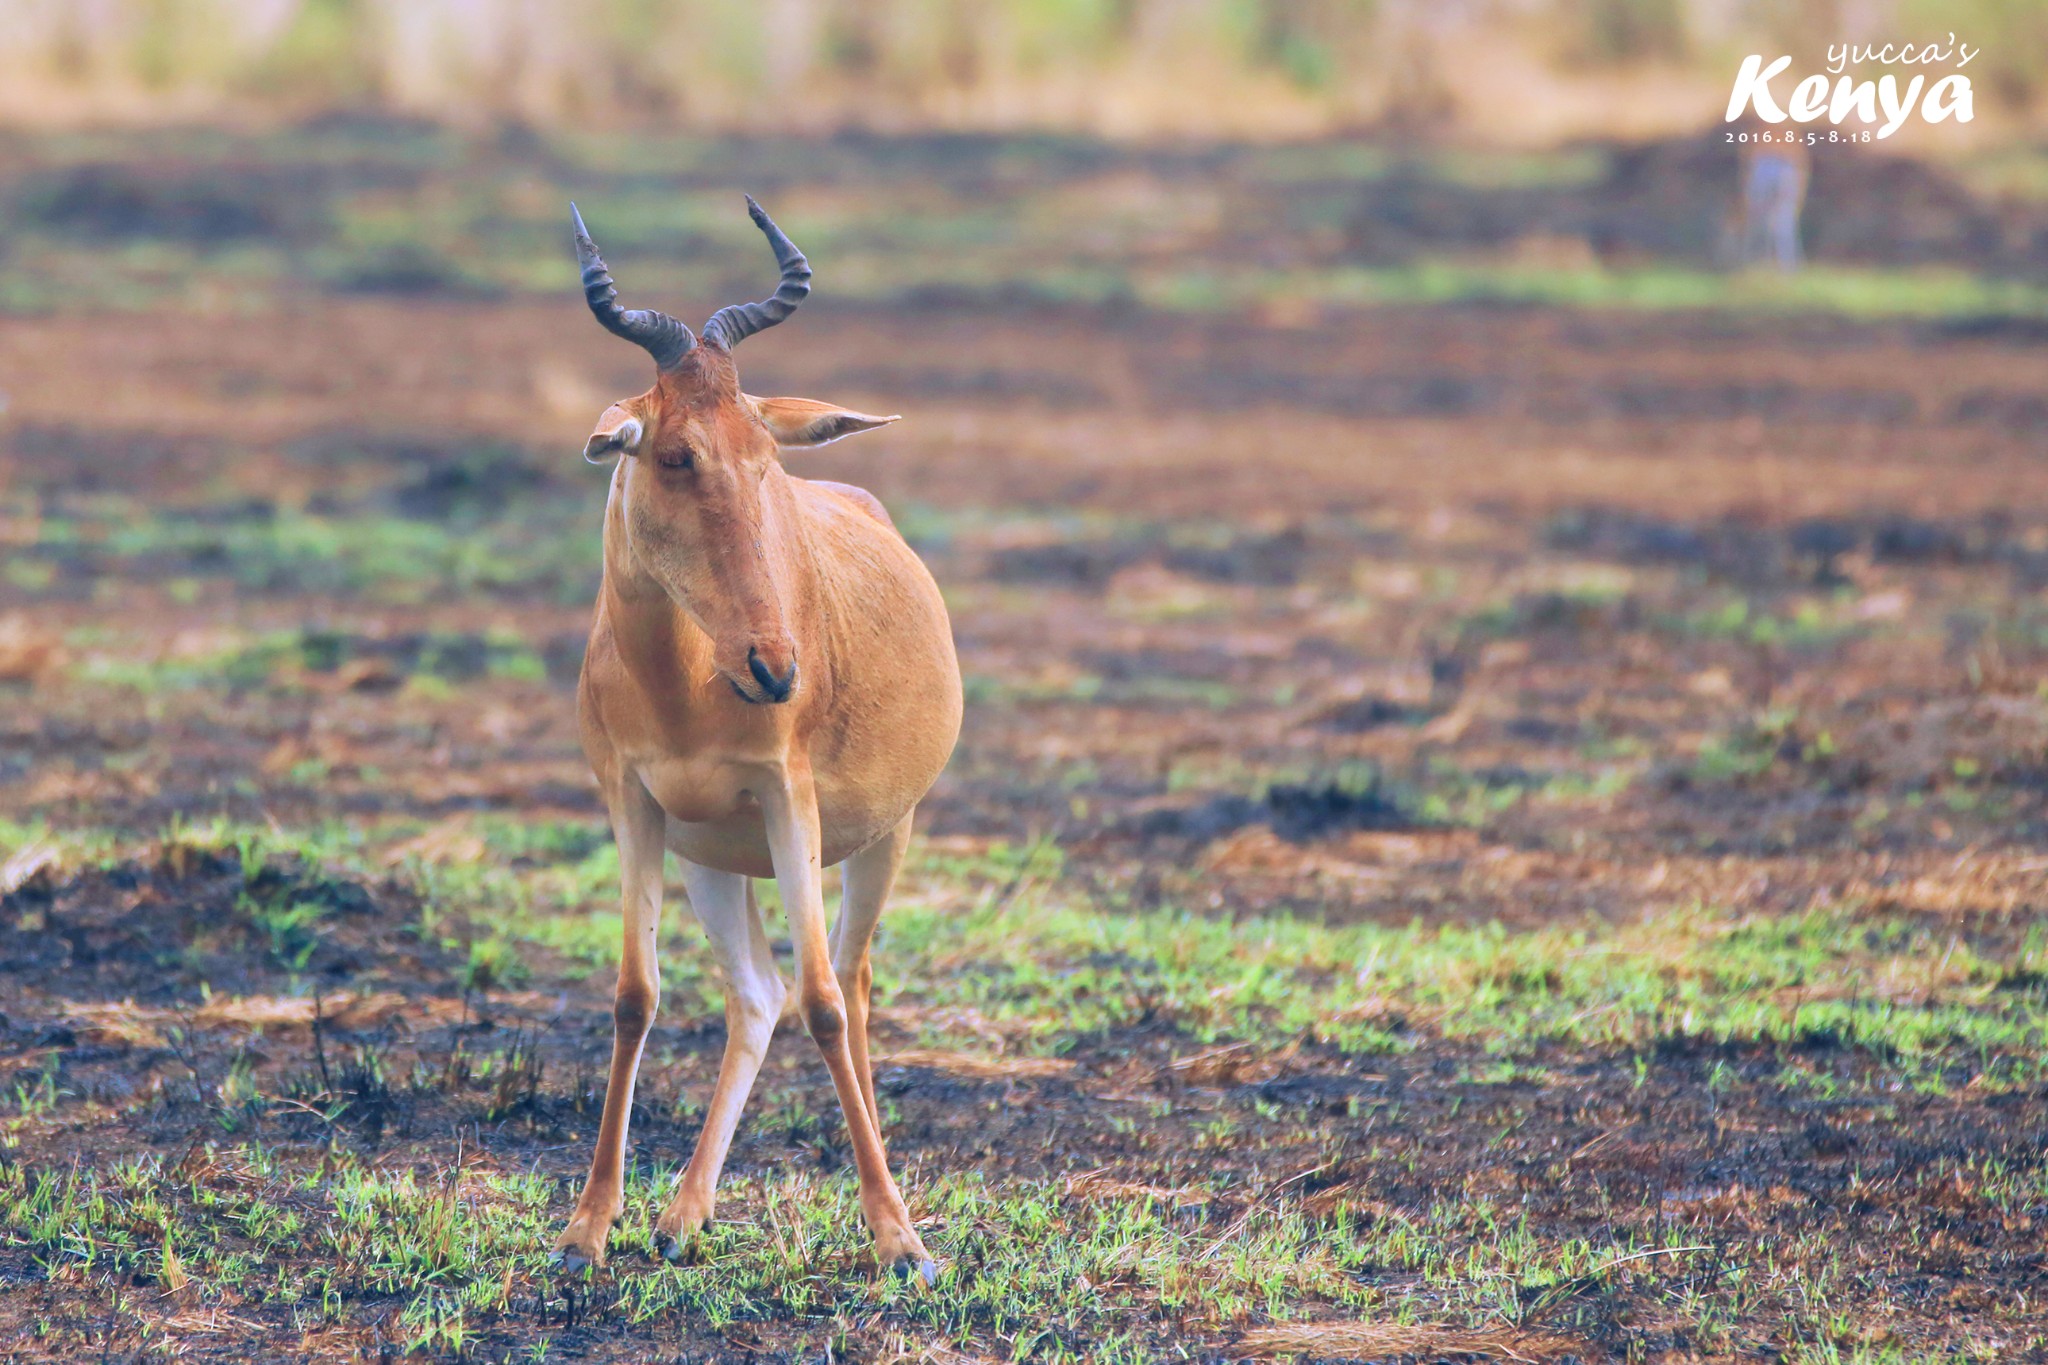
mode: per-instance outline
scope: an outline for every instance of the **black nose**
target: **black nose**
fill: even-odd
[[[756,650],[750,649],[748,661],[751,674],[766,694],[770,701],[778,703],[786,701],[792,693],[797,677],[797,664],[792,660],[786,673],[779,678],[761,658]]]

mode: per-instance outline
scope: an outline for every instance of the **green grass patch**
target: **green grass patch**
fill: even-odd
[[[1162,1140],[1145,1181],[1048,1164],[1019,1174],[911,1165],[902,1181],[928,1245],[949,1267],[937,1293],[918,1292],[875,1269],[850,1172],[783,1168],[728,1177],[715,1222],[692,1263],[670,1267],[640,1256],[673,1171],[636,1163],[608,1273],[573,1282],[544,1264],[575,1184],[505,1157],[363,1159],[336,1147],[269,1148],[247,1139],[275,1112],[346,1104],[300,1074],[226,1066],[208,1093],[225,1147],[82,1166],[0,1162],[0,1241],[34,1277],[119,1305],[228,1306],[294,1333],[380,1324],[390,1342],[435,1357],[496,1359],[506,1341],[543,1360],[572,1290],[583,1314],[630,1331],[797,1333],[809,1350],[842,1349],[879,1323],[907,1338],[1029,1361],[1160,1360],[1166,1338],[1220,1348],[1261,1324],[1323,1319],[1492,1331],[1591,1329],[1624,1300],[1679,1316],[1698,1351],[1835,1359],[1809,1346],[1853,1339],[1844,1307],[1862,1292],[1820,1226],[1729,1222],[1718,1189],[1610,1212],[1595,1231],[1546,1229],[1488,1167],[1461,1184],[1417,1184],[1427,1153],[1373,1124],[1408,1101],[1368,1096],[1320,1116],[1270,1103],[1255,1084],[1192,1102],[1172,1089],[1083,1098],[1067,1120],[1110,1135]],[[1732,1103],[1759,1083],[1829,1102],[1848,1084],[1875,1110],[1902,1110],[1910,1097],[2040,1084],[2048,995],[2048,929],[2001,942],[1937,921],[1834,905],[1776,917],[1697,906],[1517,931],[1494,925],[1330,925],[1297,918],[1226,919],[1107,906],[1076,891],[1049,844],[963,852],[919,845],[878,942],[877,997],[929,1047],[1029,1055],[1114,1056],[1137,1029],[1188,1057],[1232,1044],[1275,1057],[1300,1044],[1361,1059],[1456,1043],[1455,1087],[1507,1168],[1567,1175],[1570,1145],[1543,1159],[1517,1136],[1531,1115],[1517,1094],[1578,1086],[1569,1058],[1605,1058],[1624,1097],[1630,1059],[1640,1088],[1666,1045],[1765,1044],[1779,1051],[1715,1063],[1702,1086]],[[472,946],[469,970],[508,980],[528,958],[591,973],[593,1001],[618,948],[615,851],[595,824],[476,818],[460,855],[415,858],[400,871],[424,893],[422,934]],[[335,877],[383,875],[389,849],[420,827],[273,829],[216,822],[173,829],[160,844],[232,850],[255,900],[268,868],[303,859]],[[2047,1187],[2037,1163],[2005,1155],[1927,1162],[1882,1187],[1906,1209],[1965,1190],[2011,1218],[2029,1217]],[[694,1019],[717,1010],[720,991],[699,935],[675,912],[663,948],[664,1014]],[[0,1096],[0,1128],[10,1139],[83,1112],[55,1052]],[[828,1098],[767,1083],[747,1123],[804,1149],[836,1132]],[[373,1050],[333,1048],[346,1093],[438,1094],[458,1063],[386,1067]],[[323,926],[284,893],[252,909],[283,970],[303,961]],[[541,1078],[512,1052],[460,1055],[463,1087],[514,1106]],[[121,858],[103,839],[0,826],[0,859],[48,845],[72,868]],[[585,1101],[548,1099],[562,1113],[588,1140]]]
[[[30,516],[36,535],[21,551],[10,581],[29,591],[47,591],[58,585],[60,563],[132,579],[181,581],[188,595],[203,582],[225,582],[240,591],[278,594],[357,595],[380,603],[409,604],[482,594],[521,594],[570,604],[593,596],[601,569],[600,490],[585,497],[559,495],[521,500],[489,519],[428,520],[363,512],[318,513],[281,509],[272,514],[231,520],[167,513],[121,498],[97,499],[87,510]]]
[[[1168,1189],[1041,1178],[989,1179],[974,1173],[910,1172],[912,1211],[947,1270],[935,1293],[875,1273],[851,1175],[730,1177],[696,1263],[670,1266],[640,1258],[670,1172],[655,1169],[630,1180],[612,1273],[581,1290],[585,1311],[641,1331],[678,1326],[715,1333],[779,1323],[843,1348],[849,1323],[880,1320],[917,1337],[965,1348],[1001,1342],[1018,1362],[1162,1360],[1159,1331],[1221,1340],[1254,1324],[1334,1316],[1397,1326],[1429,1322],[1502,1330],[1540,1322],[1588,1293],[1647,1295],[1685,1312],[1705,1350],[1765,1345],[1738,1324],[1761,1319],[1823,1342],[1841,1333],[1841,1304],[1857,1292],[1817,1241],[1743,1238],[1699,1213],[1596,1241],[1542,1234],[1510,1202],[1477,1195],[1441,1201],[1420,1214],[1388,1216],[1342,1200],[1313,1213],[1298,1196],[1209,1182]],[[286,1159],[257,1145],[237,1145],[172,1165],[151,1157],[71,1172],[0,1167],[0,1239],[44,1275],[97,1286],[102,1294],[182,1295],[185,1302],[259,1302],[299,1332],[380,1319],[402,1349],[454,1358],[509,1329],[530,1339],[521,1359],[548,1360],[548,1318],[576,1282],[549,1271],[544,1256],[569,1194],[562,1182],[483,1164],[434,1172]],[[2001,1208],[2040,1198],[2042,1170],[1993,1159],[1930,1171],[1915,1182],[1931,1193],[1968,1183]],[[1237,1212],[1225,1226],[1200,1215],[1217,1198]],[[1791,1360],[1851,1359],[1794,1350]]]
[[[1167,910],[1134,911],[1096,904],[1062,882],[1057,850],[1042,844],[961,856],[919,847],[877,939],[877,1002],[920,1007],[930,1045],[955,1045],[958,1019],[978,1018],[1027,1053],[1056,1054],[1135,1023],[1168,1024],[1197,1042],[1278,1046],[1299,1038],[1355,1054],[1406,1050],[1428,1035],[1473,1042],[1505,1058],[1544,1044],[1637,1051],[1669,1041],[1841,1046],[1860,1050],[1915,1076],[1959,1071],[1983,1084],[2018,1085],[2040,1077],[2048,1042],[2048,936],[2002,945],[1960,939],[1950,926],[1835,903],[1788,915],[1743,914],[1705,905],[1664,908],[1621,923],[1589,919],[1518,931],[1492,924],[1333,925],[1287,916],[1229,920]],[[487,858],[408,865],[425,899],[422,932],[432,941],[485,952],[489,972],[513,976],[522,953],[539,951],[575,971],[598,975],[615,964],[619,940],[616,851],[593,827],[486,825]],[[246,871],[277,851],[370,875],[373,848],[399,839],[401,826],[368,839],[341,827],[294,836],[223,823],[178,831],[175,838],[236,848]],[[723,999],[709,954],[672,885],[662,961],[667,1006],[686,1013],[719,1009]],[[287,905],[278,926],[280,953],[306,952]],[[45,834],[12,826],[0,854]]]

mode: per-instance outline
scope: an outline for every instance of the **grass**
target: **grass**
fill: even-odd
[[[353,1151],[348,1114],[472,1092],[496,1126],[540,1104],[589,1137],[588,1081],[567,1106],[521,1042],[399,1067],[378,1044],[330,1050],[338,1080],[194,1058],[191,1079],[215,1119],[213,1145],[84,1165],[0,1160],[0,1245],[32,1279],[136,1315],[149,1348],[171,1353],[189,1314],[287,1323],[302,1339],[367,1330],[434,1359],[548,1359],[552,1341],[603,1322],[629,1333],[777,1334],[813,1353],[859,1341],[1049,1361],[1162,1359],[1161,1323],[1184,1341],[1312,1353],[1363,1342],[1546,1357],[1626,1299],[1660,1303],[1708,1354],[1774,1347],[1788,1360],[1917,1358],[1861,1342],[1850,1309],[1864,1291],[1818,1231],[1744,1230],[1726,1200],[1778,1198],[1736,1190],[1649,1215],[1615,1213],[1601,1237],[1536,1220],[1523,1199],[1468,1172],[1463,1192],[1389,1205],[1425,1150],[1373,1132],[1407,1102],[1357,1096],[1317,1119],[1245,1085],[1207,1101],[1002,1059],[1095,1057],[1143,1034],[1172,1040],[1174,1074],[1223,1078],[1305,1049],[1355,1067],[1455,1046],[1480,1139],[1525,1163],[1519,1095],[1582,1087],[1584,1058],[1632,1058],[1638,1088],[1674,1046],[1718,1057],[1697,1088],[1732,1105],[1761,1084],[1824,1097],[1849,1090],[1896,1111],[1901,1093],[1990,1095],[2039,1084],[2048,1047],[2048,933],[2001,940],[1845,903],[1770,918],[1697,906],[1616,923],[1588,920],[1545,927],[1330,925],[1283,917],[1237,921],[1105,907],[1070,888],[1052,847],[995,845],[972,853],[920,844],[877,949],[877,1006],[908,1029],[917,1066],[960,1064],[981,1086],[1073,1084],[1100,1092],[1067,1121],[1157,1155],[1150,1180],[1083,1166],[979,1169],[957,1160],[904,1173],[914,1210],[949,1272],[935,1294],[875,1275],[849,1175],[798,1167],[734,1176],[696,1259],[678,1267],[638,1259],[671,1168],[636,1163],[614,1270],[587,1284],[550,1273],[543,1257],[572,1186],[501,1154]],[[498,983],[528,971],[601,986],[617,946],[614,849],[589,825],[477,817],[467,843],[422,841],[417,824],[291,831],[217,823],[169,830],[150,855],[162,866],[182,849],[231,851],[248,889],[239,903],[287,974],[302,968],[325,926],[291,890],[307,877],[370,877],[404,843],[424,941],[468,946]],[[2037,1162],[1992,1153],[1920,1172],[1886,1198],[1929,1200],[1964,1187],[1988,1208],[2027,1210],[2048,1186]],[[0,1099],[0,1140],[12,1148],[100,1112],[53,1052]],[[837,1132],[828,1098],[766,1078],[749,1127],[804,1150]],[[720,995],[698,935],[681,926],[664,943],[664,1015],[711,1017]],[[0,861],[29,845],[50,849],[62,870],[133,865],[107,839],[14,825],[0,830]],[[326,1143],[282,1142],[278,1124],[311,1113]],[[1966,1332],[1943,1348],[1957,1359],[1995,1356]]]
[[[2048,964],[2048,943],[2033,937],[2011,954],[1981,954],[1947,927],[1830,904],[1793,916],[1735,915],[1702,905],[1618,924],[1587,920],[1514,933],[1494,925],[1322,925],[1289,917],[1233,922],[1169,911],[1105,913],[1100,907],[1039,891],[1005,898],[998,889],[1058,883],[1057,857],[1048,847],[997,849],[968,860],[924,853],[906,875],[927,892],[894,906],[882,932],[877,1000],[940,1020],[966,1010],[1027,1053],[1057,1054],[1084,1039],[1144,1020],[1172,1027],[1198,1043],[1275,1047],[1300,1038],[1355,1054],[1406,1050],[1422,1033],[1473,1042],[1511,1056],[1542,1045],[1639,1050],[1676,1037],[1714,1043],[1805,1044],[1819,1038],[1880,1054],[1905,1075],[1957,1074],[1982,1086],[2035,1082],[2048,1038],[2048,995],[2022,984]],[[608,844],[582,859],[517,873],[467,867],[418,870],[443,912],[492,907],[501,933],[567,956],[595,974],[616,963],[615,858]],[[712,970],[692,931],[672,937],[664,962],[664,991],[682,1012],[721,1008]],[[930,1047],[957,1041],[938,1023],[919,1038]],[[963,888],[997,888],[966,900]]]
[[[1495,1328],[1522,1326],[1552,1302],[1626,1276],[1682,1286],[1691,1257],[1714,1253],[1725,1297],[1770,1296],[1769,1275],[1763,1247],[1700,1245],[1691,1229],[1674,1225],[1649,1242],[1545,1242],[1509,1209],[1486,1203],[1435,1208],[1423,1219],[1375,1217],[1345,1205],[1317,1215],[1281,1190],[1256,1191],[1225,1234],[1182,1216],[1223,1193],[1209,1188],[1121,1188],[1088,1178],[994,1184],[971,1174],[924,1177],[915,1213],[939,1229],[932,1249],[952,1267],[942,1292],[928,1295],[867,1273],[852,1182],[798,1176],[730,1181],[724,1199],[733,1212],[707,1234],[703,1264],[635,1270],[618,1279],[607,1307],[629,1325],[688,1319],[717,1332],[745,1322],[799,1319],[830,1340],[835,1325],[877,1312],[939,1341],[1003,1340],[1016,1360],[1157,1360],[1124,1327],[1134,1310],[1167,1313],[1186,1326],[1216,1334],[1257,1319],[1289,1321],[1310,1305],[1396,1328],[1418,1327],[1418,1306]],[[354,1302],[394,1301],[400,1341],[414,1350],[460,1353],[482,1323],[532,1313],[529,1294],[554,1308],[566,1290],[548,1283],[542,1248],[551,1229],[550,1182],[476,1166],[434,1180],[350,1163],[296,1164],[246,1144],[210,1153],[183,1171],[147,1159],[93,1174],[0,1173],[0,1212],[46,1270],[150,1281],[192,1298],[258,1287],[265,1300],[286,1305],[302,1330],[340,1321]],[[630,1189],[622,1241],[643,1241],[667,1173],[656,1172]],[[1412,1289],[1392,1295],[1358,1279],[1367,1268],[1412,1276]],[[2041,1178],[1989,1163],[1979,1177],[2024,1188]],[[311,1256],[266,1275],[263,1270],[308,1237]]]
[[[1877,1054],[1906,1074],[1960,1074],[1979,1086],[2031,1083],[2048,1044],[2048,934],[1982,945],[1953,926],[1838,902],[1787,915],[1735,914],[1702,904],[1618,922],[1589,919],[1512,932],[1499,924],[1328,925],[1289,916],[1232,921],[1174,911],[1110,910],[1063,890],[1056,849],[999,845],[969,856],[924,849],[915,855],[878,941],[877,1005],[904,1005],[935,1021],[970,1012],[1026,1054],[1054,1054],[1141,1020],[1172,1027],[1196,1043],[1275,1047],[1300,1039],[1355,1054],[1406,1050],[1424,1035],[1473,1041],[1504,1057],[1544,1045],[1639,1050],[1676,1038],[1715,1043],[1803,1044],[1819,1039]],[[404,866],[424,894],[422,932],[475,949],[467,925],[488,923],[485,954],[513,962],[524,944],[598,975],[617,963],[616,850],[587,827],[484,821],[477,827],[486,855],[444,863],[415,856]],[[369,874],[375,866],[362,835],[339,826],[297,835],[218,822],[169,834],[171,844],[235,849],[251,888],[289,886],[262,874],[281,855]],[[707,950],[678,910],[664,947],[664,995],[680,1013],[722,1008]],[[316,917],[289,897],[248,901],[284,959],[303,958]],[[0,858],[47,833],[16,826],[0,832]],[[933,1047],[958,1041],[936,1022],[918,1040]],[[409,825],[382,830],[369,844],[392,848]]]
[[[200,521],[110,498],[72,515],[30,516],[34,539],[21,549],[21,564],[66,563],[89,575],[116,574],[194,582],[220,581],[244,593],[345,593],[394,604],[426,603],[450,594],[534,593],[559,603],[580,602],[593,594],[599,568],[594,506],[584,498],[558,495],[530,502],[479,525],[457,525],[369,513],[323,515],[290,511],[237,522]],[[57,574],[16,574],[16,584],[32,591],[60,589]]]
[[[44,135],[36,172],[9,190],[10,254],[0,265],[0,309],[187,307],[214,314],[279,307],[307,285],[342,294],[427,292],[451,298],[573,297],[576,270],[560,244],[565,200],[577,195],[621,277],[654,297],[693,298],[752,287],[760,246],[729,192],[701,188],[751,182],[768,156],[790,183],[780,193],[809,253],[828,268],[830,297],[841,302],[1021,301],[1204,314],[1264,309],[1309,316],[1324,306],[1498,302],[1585,308],[1928,318],[2048,315],[2048,292],[2037,283],[1951,268],[1877,269],[1821,264],[1792,275],[1717,272],[1668,261],[1623,266],[1432,254],[1395,266],[1368,266],[1339,248],[1363,190],[1398,166],[1430,183],[1471,188],[1567,187],[1599,180],[1605,161],[1599,151],[1477,153],[1452,149],[1395,159],[1385,147],[1352,141],[1224,148],[1210,179],[1188,189],[1136,151],[1081,139],[989,138],[955,150],[882,143],[832,151],[829,144],[619,135],[593,140],[549,135],[520,156],[450,129],[364,132],[335,126],[252,136],[186,131],[115,144],[87,135]],[[858,169],[887,180],[911,153],[920,157],[920,200],[910,214],[898,198],[850,186]],[[157,155],[182,175],[72,182],[113,153]],[[1217,243],[1218,212],[1283,244],[1285,267]],[[199,210],[256,223],[252,236],[228,241],[192,237],[188,218]],[[1983,183],[2003,192],[2023,159],[2004,153],[1986,159]],[[297,208],[274,223],[282,182]]]
[[[43,1276],[101,1286],[106,1303],[265,1304],[304,1335],[374,1315],[403,1349],[454,1359],[488,1341],[501,1359],[508,1328],[523,1327],[530,1359],[545,1359],[549,1336],[581,1315],[603,1316],[644,1334],[680,1324],[716,1334],[783,1322],[814,1350],[882,1321],[904,1337],[971,1350],[998,1342],[1014,1361],[1161,1360],[1147,1321],[1169,1320],[1188,1338],[1222,1341],[1260,1323],[1295,1323],[1304,1342],[1331,1319],[1388,1333],[1490,1332],[1499,1346],[1587,1294],[1628,1291],[1656,1295],[1693,1320],[1695,1341],[1708,1350],[1754,1346],[1736,1325],[1747,1314],[1781,1314],[1793,1360],[1910,1359],[1915,1355],[1832,1354],[1857,1289],[1809,1245],[1730,1237],[1709,1211],[1605,1241],[1543,1236],[1507,1200],[1446,1200],[1414,1218],[1358,1201],[1301,1198],[1280,1185],[1247,1191],[1200,1183],[1166,1190],[1083,1177],[991,1181],[975,1174],[912,1172],[913,1209],[949,1271],[935,1294],[872,1274],[851,1179],[796,1175],[731,1178],[697,1265],[631,1264],[587,1290],[548,1272],[543,1253],[559,1213],[556,1182],[481,1162],[436,1172],[379,1169],[344,1156],[313,1159],[244,1142],[170,1163],[150,1158],[70,1173],[0,1167],[0,1227]],[[2006,1209],[2040,1198],[2043,1170],[1994,1160],[1931,1172],[1918,1194],[1968,1186]],[[669,1172],[654,1169],[633,1179],[618,1243],[643,1246]],[[1191,1213],[1222,1199],[1240,1210],[1224,1229]]]
[[[833,1323],[879,1312],[935,1341],[1004,1340],[1016,1360],[1156,1360],[1125,1327],[1134,1311],[1166,1312],[1186,1325],[1216,1333],[1255,1318],[1288,1317],[1310,1303],[1399,1322],[1414,1309],[1358,1282],[1359,1268],[1390,1265],[1417,1275],[1439,1307],[1486,1315],[1502,1295],[1599,1276],[1640,1247],[1598,1249],[1577,1241],[1547,1248],[1512,1223],[1487,1255],[1451,1257],[1444,1242],[1475,1223],[1499,1226],[1500,1210],[1442,1209],[1426,1227],[1344,1213],[1317,1218],[1283,1197],[1255,1200],[1223,1237],[1180,1213],[1213,1197],[1208,1190],[1117,1190],[1083,1180],[1005,1182],[997,1187],[971,1174],[924,1177],[914,1213],[940,1229],[932,1248],[951,1268],[942,1292],[928,1295],[868,1271],[853,1182],[796,1177],[731,1180],[723,1194],[728,1214],[707,1235],[703,1264],[636,1270],[617,1279],[607,1308],[629,1325],[691,1320],[715,1332],[746,1322],[797,1319],[829,1339]],[[460,1353],[481,1323],[531,1313],[530,1294],[560,1304],[565,1287],[547,1284],[544,1250],[552,1230],[551,1181],[474,1166],[436,1180],[349,1163],[296,1164],[246,1144],[209,1153],[186,1172],[147,1159],[88,1174],[0,1172],[0,1218],[47,1272],[178,1284],[189,1299],[258,1289],[266,1301],[286,1305],[302,1331],[341,1321],[362,1300],[393,1302],[401,1341],[413,1350]],[[630,1189],[622,1242],[643,1244],[667,1174],[659,1171]]]
[[[1103,126],[1129,136],[1262,136],[1356,125],[1412,104],[1414,90],[1434,90],[1440,118],[1453,127],[1479,119],[1482,141],[1520,140],[1472,97],[1480,73],[1459,69],[1460,43],[1402,16],[1256,0],[1191,5],[1169,23],[1145,24],[1109,0],[999,1],[963,13],[913,0],[877,0],[857,18],[820,10],[798,27],[718,0],[655,0],[594,15],[573,40],[514,6],[480,10],[478,35],[451,25],[428,50],[352,4],[313,4],[279,15],[248,0],[225,0],[205,12],[134,10],[110,33],[28,28],[9,39],[7,55],[25,89],[88,128],[147,110],[155,120],[205,110],[247,121],[330,111],[391,113],[393,141],[418,144],[421,114],[461,124],[599,128],[672,126],[745,135],[765,128],[911,128],[942,136],[964,126],[1040,130]],[[1639,111],[1609,87],[1621,75],[1630,86],[1654,74],[1711,90],[1726,84],[1736,32],[1755,51],[1797,51],[1830,11],[1807,1],[1747,14],[1733,34],[1690,22],[1671,4],[1562,0],[1534,17],[1466,21],[1455,36],[1499,50],[1538,100],[1560,85],[1582,109],[1571,130],[1643,127]],[[1983,46],[1972,70],[1985,104],[2014,115],[2037,105],[2045,82],[2039,18],[2031,8],[2004,0],[1915,0],[1886,10],[1898,34],[1964,33]],[[493,41],[521,54],[521,83],[495,75]],[[617,73],[617,89],[574,93],[578,76],[594,67]],[[1182,86],[1198,71],[1215,105],[1194,112]],[[1500,175],[1483,155],[1470,155],[1473,175]],[[1056,132],[1034,139],[1058,148]],[[1077,97],[1077,80],[1097,97]]]
[[[221,689],[236,693],[259,688],[285,693],[301,688],[311,674],[331,675],[354,661],[395,686],[400,677],[431,694],[446,685],[486,676],[528,682],[546,680],[548,663],[529,643],[507,627],[481,632],[423,632],[404,649],[379,652],[373,643],[333,631],[304,628],[221,637],[189,651],[146,657],[122,647],[124,642],[95,627],[73,632],[66,644],[77,655],[69,675],[78,682],[150,693],[170,690]]]
[[[1774,314],[1824,313],[1856,318],[1921,318],[2048,315],[2048,291],[2026,282],[1993,280],[1949,269],[1883,270],[1812,265],[1789,277],[1770,272],[1729,273],[1668,266],[1616,269],[1589,267],[1580,269],[1534,268],[1507,263],[1436,260],[1396,269],[1344,271],[1328,283],[1329,297],[1376,303],[1446,303],[1488,301],[1649,311],[1682,310]]]

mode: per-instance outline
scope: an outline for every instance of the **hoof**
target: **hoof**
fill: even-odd
[[[686,1245],[682,1240],[663,1230],[658,1229],[653,1233],[652,1243],[654,1251],[663,1260],[672,1264],[682,1261],[686,1253]]]
[[[600,1224],[594,1236],[587,1231],[590,1225],[587,1219],[573,1219],[557,1240],[549,1259],[549,1265],[573,1273],[604,1266],[609,1223]]]
[[[900,1279],[921,1281],[925,1288],[935,1287],[939,1274],[939,1266],[933,1259],[918,1257],[903,1257],[894,1262],[891,1270]]]

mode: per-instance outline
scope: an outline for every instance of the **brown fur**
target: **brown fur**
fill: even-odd
[[[818,444],[890,421],[804,399],[752,399],[740,391],[731,356],[708,343],[692,351],[647,393],[607,410],[585,453],[619,453],[604,524],[604,576],[578,694],[583,743],[619,835],[626,925],[611,1079],[590,1180],[558,1250],[595,1263],[620,1206],[626,1118],[641,1046],[659,996],[653,951],[663,845],[710,873],[778,877],[798,954],[801,1013],[826,1058],[848,1122],[868,1220],[885,1262],[927,1263],[886,1166],[866,1060],[867,937],[901,856],[913,810],[949,758],[962,716],[961,688],[948,619],[936,585],[870,493],[789,476],[777,456],[778,445]],[[668,1246],[709,1219],[711,1186],[759,1056],[731,1044],[699,1148],[658,1228]],[[827,942],[820,889],[821,868],[851,858],[842,924]],[[720,943],[728,973],[779,999],[780,981],[764,984],[743,943]],[[756,665],[778,682],[795,674],[787,699],[778,704]]]

